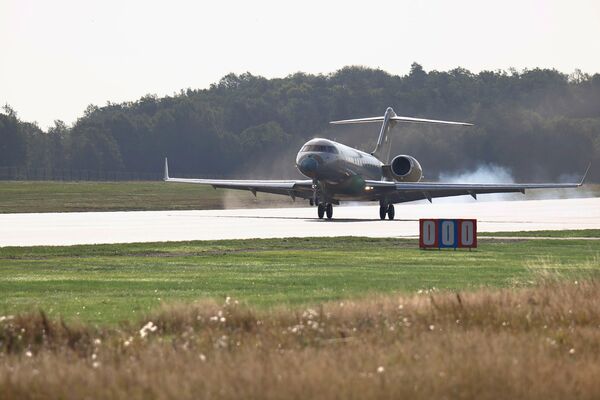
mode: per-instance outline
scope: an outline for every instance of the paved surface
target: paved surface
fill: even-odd
[[[334,208],[334,219],[330,221],[316,219],[316,208],[254,209],[226,210],[127,212],[52,213],[34,214],[0,214],[0,246],[59,245],[194,240],[326,236],[341,236],[400,237],[418,235],[418,218],[477,218],[479,232],[580,229],[600,229],[600,198],[579,199],[515,201],[471,203],[445,203],[396,205],[396,221],[380,221],[378,217],[378,206],[340,206]]]
[[[600,240],[600,237],[578,237],[574,236],[570,237],[556,237],[550,236],[546,237],[542,236],[479,236],[477,240],[517,240],[515,241],[524,240],[553,240],[568,241],[573,240],[582,241],[580,240],[587,241],[596,241]]]

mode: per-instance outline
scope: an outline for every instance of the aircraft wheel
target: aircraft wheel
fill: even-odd
[[[387,211],[387,207],[382,205],[380,207],[379,213],[381,221],[382,220],[384,220],[386,216]]]
[[[324,217],[325,211],[325,206],[322,204],[318,204],[318,218],[321,219]]]
[[[327,219],[332,219],[333,213],[333,207],[331,203],[328,203],[326,206],[326,213]]]
[[[392,204],[391,203],[388,207],[387,213],[389,220],[393,220],[395,215],[394,205]],[[384,217],[385,219],[385,216]]]

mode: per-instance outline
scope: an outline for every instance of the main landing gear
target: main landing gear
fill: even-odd
[[[394,204],[384,205],[386,204],[380,204],[380,208],[379,213],[381,221],[386,219],[386,213],[389,219],[389,220],[393,220],[395,216]]]
[[[327,219],[332,219],[333,213],[333,205],[330,203],[319,203],[318,206],[317,211],[319,219],[324,219],[322,218],[326,215]]]

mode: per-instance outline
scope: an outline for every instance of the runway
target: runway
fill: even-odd
[[[477,218],[479,232],[581,229],[600,229],[600,198],[579,198],[560,200],[501,201],[501,202],[417,204],[396,205],[396,220],[379,221],[378,206],[335,206],[333,221],[317,220],[315,208],[244,209],[228,210],[110,212],[18,214],[0,214],[0,246],[66,245],[83,244],[174,241],[260,238],[333,236],[401,237],[418,235],[418,218]]]

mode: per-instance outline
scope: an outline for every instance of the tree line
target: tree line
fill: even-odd
[[[402,76],[364,67],[347,67],[327,75],[298,73],[282,78],[268,79],[250,74],[228,74],[207,89],[188,89],[172,96],[147,95],[136,101],[100,106],[90,105],[71,126],[57,120],[49,129],[43,130],[34,123],[20,120],[15,110],[6,105],[0,113],[0,167],[23,167],[46,170],[83,170],[161,174],[163,157],[169,156],[171,170],[181,175],[244,177],[294,177],[293,158],[304,141],[316,136],[327,137],[370,151],[377,137],[379,125],[333,127],[327,123],[332,120],[381,115],[389,105],[400,115],[473,122],[476,126],[468,129],[405,124],[394,135],[394,153],[412,154],[421,162],[427,178],[434,179],[443,171],[466,171],[482,164],[493,164],[509,168],[517,180],[561,179],[582,173],[588,163],[592,162],[591,180],[600,181],[600,74],[589,75],[577,70],[569,75],[550,69],[484,71],[476,74],[462,68],[445,71],[426,71],[415,62],[409,73]]]

